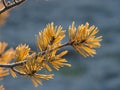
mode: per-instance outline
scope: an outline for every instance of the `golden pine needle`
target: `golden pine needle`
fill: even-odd
[[[20,46],[19,44],[16,48],[15,59],[16,62],[25,60],[27,57],[28,56],[29,56],[30,49],[28,45],[24,44],[24,46],[22,43]]]
[[[92,25],[94,26],[89,26],[89,23],[87,23],[84,25],[79,25],[77,29],[75,26],[75,25],[74,21],[71,26],[70,25],[68,31],[69,29],[69,41],[76,51],[77,51],[82,55],[85,57],[90,56],[92,56],[93,57],[95,53],[96,55],[96,51],[93,49],[98,48],[100,47],[100,41],[102,40],[102,36],[97,37],[95,36],[98,32],[98,29],[94,27],[96,26]]]
[[[16,73],[11,69],[10,68],[10,73],[15,79],[17,77]]]
[[[61,44],[61,40],[65,37],[65,30],[63,30],[61,26],[56,27],[58,26],[54,26],[54,23],[49,23],[51,24],[48,24],[44,30],[45,31],[39,32],[39,35],[37,35],[37,46],[39,47],[40,51],[45,51],[49,48],[53,48],[53,45],[55,47],[56,45],[56,47]]]
[[[54,69],[59,70],[60,67],[66,66],[70,67],[71,65],[72,64],[68,64],[66,59],[62,58],[62,55],[63,57],[66,53],[67,55],[67,51],[64,51],[59,54],[56,54],[56,50],[54,50],[54,51],[46,53],[45,57],[43,58],[46,59],[41,61],[44,68],[45,68],[49,71],[52,71],[51,67],[49,65],[50,63],[52,67],[53,66]]]

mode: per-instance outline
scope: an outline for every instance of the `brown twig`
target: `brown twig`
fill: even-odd
[[[15,69],[16,66],[20,66],[26,63],[28,61],[26,60],[18,62],[15,63],[7,64],[0,64],[0,67],[9,68],[13,70],[15,72],[21,75],[25,75],[26,74],[22,73]],[[54,50],[67,46],[72,44],[68,42],[63,44],[62,45],[55,48],[49,51],[50,52],[54,51]],[[45,51],[46,52],[41,52],[36,55],[35,57],[40,56],[38,55],[43,55],[47,52]]]
[[[28,61],[26,60],[18,62],[15,63],[7,64],[0,64],[0,67],[9,68],[14,68],[14,67],[22,65],[26,63]]]
[[[13,68],[17,66],[20,66],[26,63],[28,61],[26,60],[18,62],[15,63],[7,64],[0,64],[0,67],[9,68]],[[50,52],[51,52],[57,49],[70,45],[70,43],[68,42],[64,44],[62,44],[62,45],[55,48],[49,51]],[[44,52],[40,53],[42,52],[38,53],[38,55],[36,56],[43,55],[47,52]]]
[[[20,75],[25,75],[27,74],[21,73],[21,72],[17,70],[13,67],[14,68],[11,68],[13,71]]]
[[[20,0],[18,1],[14,0],[13,3],[9,4],[7,4],[5,0],[1,0],[4,6],[4,7],[1,11],[0,9],[0,14],[8,10],[9,9],[10,9],[21,4],[27,0]]]
[[[28,61],[26,60],[23,61],[14,63],[8,64],[0,64],[0,67],[9,68],[13,70],[15,72],[20,75],[24,75],[26,74],[22,73],[14,68],[14,67],[22,65],[26,63]]]
[[[70,42],[66,42],[68,43],[65,43],[57,47],[50,50],[49,52],[51,52],[58,49],[66,46],[71,45],[71,43]],[[37,54],[39,55],[36,56],[43,55],[47,52],[49,51],[44,51]]]

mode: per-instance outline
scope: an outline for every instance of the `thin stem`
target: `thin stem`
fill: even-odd
[[[63,44],[62,45],[50,50],[49,52],[51,52],[55,50],[66,46],[71,45],[71,44],[72,43],[68,42]],[[45,50],[44,52],[40,53],[42,52],[38,53],[38,56],[42,54],[43,56],[46,52]]]
[[[21,73],[21,72],[17,70],[13,67],[14,68],[11,68],[13,71],[20,75],[25,75],[27,74]]]
[[[27,0],[21,0],[17,2],[15,1],[17,0],[14,0],[15,3],[10,4],[12,5],[6,5],[6,4],[5,0],[2,0],[3,3],[5,7],[1,10],[0,9],[0,14],[8,10],[9,9],[10,9],[21,4]]]
[[[26,60],[23,61],[14,63],[8,64],[0,64],[0,67],[8,68],[12,68],[18,66],[19,66],[24,64],[28,61]]]
[[[26,63],[28,61],[26,60],[18,62],[15,63],[7,64],[0,64],[0,67],[9,68],[14,68],[14,67],[22,65]],[[55,48],[49,51],[50,52],[51,52],[57,49],[70,45],[70,43],[68,42],[64,44],[62,44],[62,45]],[[42,52],[42,56],[43,55],[47,52]],[[37,53],[39,54],[35,56],[37,56],[41,55],[41,53]]]
[[[18,62],[15,63],[7,64],[0,64],[0,67],[9,68],[13,70],[15,72],[21,75],[27,75],[25,74],[20,72],[14,68],[14,67],[22,65],[26,63],[28,61],[26,60]],[[50,52],[54,51],[54,50],[67,46],[72,44],[68,42],[63,44],[62,45],[55,48],[49,51]],[[36,55],[35,57],[36,57],[42,54],[43,56],[46,52],[47,51],[43,52],[41,54],[41,52]]]
[[[50,51],[51,52],[57,49],[70,45],[70,43],[69,42],[62,44],[62,45],[55,48]]]

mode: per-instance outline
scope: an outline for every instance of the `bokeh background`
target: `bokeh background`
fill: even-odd
[[[22,5],[11,10],[9,18],[7,19],[7,23],[2,27],[0,27],[0,41],[5,41],[9,43],[9,47],[12,47],[11,46],[15,48],[18,44],[25,43],[30,45],[30,46],[33,50],[37,50],[36,47],[35,35],[46,26],[47,23],[54,22],[56,26],[57,25],[62,25],[64,29],[68,30],[67,29],[69,25],[71,25],[72,21],[75,21],[77,26],[80,24],[88,22],[92,25],[94,25],[93,24],[99,28],[99,34],[97,35],[102,35],[103,37],[101,48],[97,49],[97,54],[93,57],[95,58],[87,57],[89,58],[84,58],[76,52],[71,48],[67,47],[62,49],[62,50],[67,49],[69,49],[69,53],[66,57],[72,65],[71,69],[67,67],[61,68],[60,72],[54,71],[55,76],[53,80],[51,80],[43,82],[43,86],[39,86],[38,88],[35,88],[30,80],[21,76],[15,79],[12,78],[12,76],[5,77],[3,81],[0,81],[0,84],[2,84],[5,86],[6,90],[120,90],[120,0],[29,0],[23,4]],[[67,37],[62,41],[64,42],[68,40],[68,38]],[[67,36],[67,32],[66,35]]]

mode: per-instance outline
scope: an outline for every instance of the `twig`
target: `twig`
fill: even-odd
[[[61,46],[59,46],[49,51],[49,52],[51,52],[57,49],[70,45],[72,44],[70,42],[68,42],[61,45]],[[38,53],[38,57],[39,55],[44,55],[46,53],[46,51],[43,51],[43,52]],[[48,51],[47,52],[48,52]]]
[[[18,62],[15,63],[7,64],[0,64],[0,67],[9,68],[14,68],[14,67],[22,65],[26,63],[28,61],[26,60]],[[62,45],[55,48],[49,51],[50,52],[54,51],[54,50],[67,46],[72,44],[68,42],[64,44],[62,44]],[[43,52],[38,53],[35,57],[40,56],[38,55],[43,55],[47,52],[45,51]]]
[[[14,67],[22,65],[26,63],[28,61],[26,60],[23,61],[14,63],[8,64],[0,64],[0,67],[9,68],[13,70],[15,72],[20,75],[24,75],[26,74],[22,73],[14,68]]]
[[[22,65],[26,63],[28,61],[26,60],[18,62],[15,63],[7,64],[0,64],[0,67],[9,68],[14,68],[14,67]],[[48,52],[51,52],[59,48],[60,48],[70,45],[70,43],[68,42],[64,44],[62,44],[62,45],[51,50]],[[36,57],[42,54],[43,55],[47,52],[44,52],[40,53],[42,52],[38,53],[35,57]]]
[[[13,71],[20,75],[25,75],[27,74],[21,73],[21,72],[17,70],[13,67],[14,68],[11,68]]]
[[[7,64],[0,64],[0,67],[9,68],[13,70],[15,72],[21,75],[27,75],[23,73],[22,73],[15,69],[16,66],[20,66],[26,63],[28,61],[26,60],[18,62],[15,63]],[[54,50],[67,46],[72,44],[68,42],[63,44],[62,45],[55,48],[49,51],[50,52],[54,51]],[[40,55],[43,55],[47,52],[45,51],[46,52],[41,52],[34,56],[36,57]]]
[[[2,2],[4,6],[4,7],[1,11],[0,9],[0,14],[8,10],[9,9],[10,9],[21,4],[27,0],[20,0],[18,1],[14,0],[14,3],[10,4],[11,5],[6,4],[5,0],[2,0]]]
[[[8,64],[0,64],[0,67],[9,68],[14,68],[14,67],[22,65],[26,63],[28,61],[26,60],[23,61],[14,63]]]

